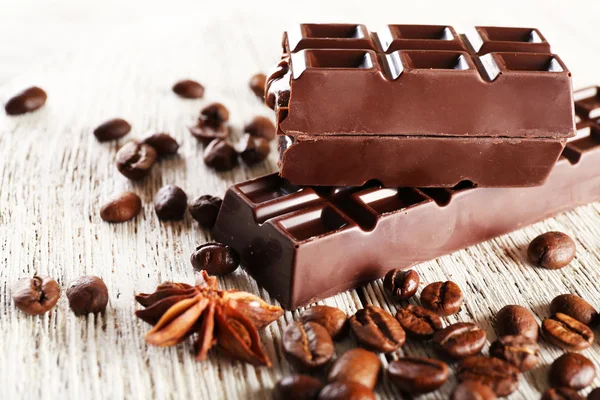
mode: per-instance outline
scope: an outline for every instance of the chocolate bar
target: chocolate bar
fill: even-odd
[[[543,182],[563,149],[567,139],[575,134],[571,73],[538,30],[526,28],[477,27],[468,34],[460,35],[450,26],[390,25],[378,32],[371,32],[363,25],[331,24],[305,24],[283,35],[284,56],[266,85],[266,102],[275,109],[280,153],[280,175],[297,185],[361,185],[374,178],[385,186],[451,187],[466,179],[481,187],[535,186]],[[516,143],[522,144],[517,152],[521,156],[505,157],[515,152]]]
[[[381,277],[391,268],[406,268],[493,238],[541,220],[563,211],[600,199],[600,124],[583,116],[579,125],[585,136],[569,142],[543,186],[527,188],[475,188],[466,183],[450,189],[436,188],[385,188],[375,182],[359,187],[296,187],[275,173],[231,186],[226,194],[213,233],[214,238],[231,246],[240,254],[242,263],[252,276],[287,309],[293,309]],[[588,96],[578,101],[578,105],[587,104],[592,100]]]

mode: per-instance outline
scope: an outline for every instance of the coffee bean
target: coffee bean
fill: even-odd
[[[95,129],[93,133],[98,141],[103,142],[114,140],[121,138],[128,134],[131,130],[131,126],[128,122],[123,119],[119,118],[115,118],[104,122]]]
[[[179,148],[179,144],[177,142],[172,136],[167,133],[156,133],[149,136],[143,140],[143,143],[147,144],[153,147],[156,151],[159,157],[165,157],[176,154]]]
[[[221,276],[229,274],[233,272],[238,268],[240,261],[239,256],[232,247],[216,242],[209,242],[198,246],[190,258],[190,261],[193,267],[197,271],[206,270],[209,275],[214,275]]]
[[[169,220],[182,220],[187,209],[187,194],[180,188],[173,185],[167,185],[158,190],[154,198],[154,204],[156,213],[159,219],[164,221]]]
[[[466,381],[457,385],[450,397],[450,400],[496,400],[497,397],[491,388],[478,382],[474,381]]]
[[[420,275],[414,270],[401,271],[397,269],[392,269],[384,276],[383,287],[395,300],[407,300],[415,294],[418,288],[420,281]]]
[[[239,148],[240,156],[243,162],[248,165],[253,165],[263,161],[267,158],[270,152],[270,147],[269,143],[265,138],[257,137],[247,134],[245,134],[240,141]]]
[[[328,363],[334,355],[334,347],[332,339],[327,330],[320,325],[314,322],[300,323],[302,322],[296,322],[286,327],[283,333],[282,341],[284,354],[286,358],[296,369],[303,370],[321,367]]]
[[[400,309],[399,308],[396,318],[407,334],[412,337],[423,340],[430,339],[435,333],[443,328],[443,324],[441,318],[435,313],[422,307],[415,305],[408,305]]]
[[[13,300],[17,308],[26,313],[32,315],[40,315],[52,309],[56,304],[60,296],[60,288],[55,280],[49,277],[36,275],[32,278],[23,278],[17,281],[12,287],[11,291]]]
[[[321,391],[318,397],[318,400],[375,400],[375,395],[372,390],[360,384],[352,382],[333,382],[324,387]]]
[[[273,123],[269,118],[262,116],[256,116],[244,126],[244,132],[257,137],[261,137],[269,141],[274,139],[276,135],[276,131],[275,127]]]
[[[542,331],[546,340],[566,350],[575,351],[580,351],[589,347],[594,342],[594,335],[591,329],[587,326],[565,314],[558,313],[544,320],[542,326]]]
[[[486,332],[474,323],[458,322],[436,332],[433,336],[434,345],[437,351],[446,356],[456,359],[461,359],[478,354],[483,347],[486,341]]]
[[[513,392],[518,388],[519,370],[511,364],[497,358],[478,356],[474,356],[463,360],[459,364],[457,373],[457,377],[460,382],[470,381],[474,381],[490,387],[496,395],[502,397],[507,396]]]
[[[190,214],[202,227],[210,229],[214,226],[223,200],[221,198],[208,195],[202,195],[193,200],[189,207]]]
[[[323,384],[316,378],[306,375],[291,375],[293,376],[284,377],[275,385],[273,393],[273,400],[315,400],[323,387]]]
[[[463,302],[463,294],[460,288],[453,281],[448,281],[444,282],[435,282],[426,286],[421,293],[421,302],[424,307],[436,313],[441,316],[448,316],[458,312]]]
[[[402,391],[411,394],[416,394],[427,393],[436,390],[440,387],[447,381],[449,373],[448,367],[444,362],[430,358],[408,357],[404,357],[390,363],[388,369],[388,375],[392,382]]]
[[[42,107],[45,103],[47,99],[47,94],[43,89],[34,86],[24,90],[13,97],[6,103],[5,110],[8,115],[19,115],[34,111]]]
[[[206,146],[214,140],[217,139],[224,139],[228,138],[230,132],[227,124],[221,123],[216,123],[199,119],[196,126],[190,127],[188,128],[191,134],[197,139],[205,146]]]
[[[214,124],[221,124],[228,121],[229,117],[229,112],[227,108],[223,104],[219,103],[211,103],[203,108],[200,112],[200,117]]]
[[[600,388],[596,388],[589,393],[587,399],[590,400],[600,400]]]
[[[301,322],[308,322],[310,321],[315,322],[325,327],[333,338],[338,338],[346,333],[348,326],[347,321],[348,319],[346,313],[338,308],[321,305],[317,305],[304,310],[300,315]]]
[[[348,351],[336,360],[329,371],[327,380],[330,382],[356,382],[372,390],[375,388],[381,367],[381,362],[375,354],[369,351],[360,348],[356,348]]]
[[[222,140],[213,140],[205,149],[203,154],[204,162],[207,166],[219,171],[231,170],[237,163],[237,153],[232,145]]]
[[[496,315],[496,323],[497,331],[499,336],[518,335],[525,336],[537,341],[539,332],[539,327],[532,313],[524,307],[517,305],[507,305],[500,310]]]
[[[364,309],[358,310],[349,320],[349,324],[352,331],[358,342],[365,348],[375,351],[387,353],[394,351],[401,347],[405,341],[405,333],[398,321],[390,314],[386,311],[378,307],[371,305],[367,305]]]
[[[575,391],[571,389],[567,388],[550,388],[545,391],[542,396],[540,400],[585,400],[585,398]],[[590,397],[587,398],[590,399]]]
[[[142,203],[140,197],[136,194],[132,192],[123,192],[121,193],[117,193],[108,198],[105,204],[100,208],[100,215],[103,220],[109,222],[114,222],[116,223],[128,221],[138,215],[142,207]]]
[[[531,262],[546,269],[559,269],[564,267],[570,263],[576,254],[576,247],[575,243],[570,236],[560,232],[547,232],[535,238],[530,244],[528,248],[528,256]]]
[[[172,88],[173,92],[181,97],[189,99],[199,99],[203,97],[205,89],[201,84],[195,81],[191,80],[182,80],[174,84]]]
[[[136,141],[132,141],[127,143],[117,152],[116,159],[117,168],[121,174],[132,180],[140,180],[146,177],[150,172],[157,159],[157,154],[154,148],[146,144],[140,143]]]
[[[501,359],[508,362],[516,367],[522,372],[532,369],[538,363],[539,347],[536,340],[523,336],[504,336],[501,337],[491,344],[489,351],[491,356]]]
[[[261,73],[259,73],[252,76],[249,82],[250,89],[253,91],[256,96],[262,99],[264,96],[266,80],[266,75]]]
[[[594,365],[590,360],[581,354],[568,352],[556,359],[552,364],[549,371],[549,379],[551,387],[566,387],[577,390],[583,389],[591,384],[596,374]]]
[[[552,314],[561,313],[568,315],[582,323],[591,327],[596,326],[598,321],[598,313],[593,306],[579,296],[572,294],[562,294],[553,299],[550,305],[550,310]]]
[[[108,290],[103,280],[96,276],[83,276],[72,282],[66,292],[70,308],[78,315],[86,315],[91,313],[95,314],[104,312],[108,302]]]

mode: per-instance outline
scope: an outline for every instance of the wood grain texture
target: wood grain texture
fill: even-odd
[[[274,2],[257,2],[210,7],[200,2],[175,1],[159,5],[138,1],[126,3],[92,1],[85,5],[63,0],[49,6],[26,0],[10,6],[0,14],[0,50],[12,60],[0,66],[0,103],[27,86],[39,85],[48,92],[49,100],[41,111],[17,118],[0,114],[0,355],[1,398],[134,399],[268,399],[274,382],[293,371],[280,355],[281,330],[299,315],[291,311],[261,332],[261,339],[274,367],[266,369],[231,361],[212,351],[206,363],[195,362],[191,342],[169,349],[147,347],[142,338],[149,326],[134,317],[134,293],[151,290],[163,280],[194,282],[188,259],[195,246],[211,238],[188,215],[183,222],[160,223],[153,211],[152,196],[164,184],[177,184],[193,197],[203,194],[223,195],[229,184],[276,170],[274,152],[264,164],[217,174],[203,166],[202,147],[187,131],[202,105],[218,100],[229,106],[236,138],[244,121],[257,114],[271,116],[246,86],[252,73],[269,70],[278,57],[281,30],[295,22],[361,21],[371,26],[386,23],[450,23],[459,29],[473,25],[518,25],[539,27],[572,71],[576,88],[600,82],[597,31],[598,2],[571,2],[568,10],[563,2],[425,2],[410,6],[402,2],[337,2],[305,2],[302,8]],[[446,318],[446,322],[475,321],[487,331],[489,343],[496,338],[492,315],[507,303],[520,304],[532,310],[539,322],[549,314],[548,304],[559,293],[576,293],[600,308],[600,204],[591,204],[505,236],[418,266],[423,283],[452,279],[465,292],[465,304],[458,315]],[[111,297],[105,316],[80,318],[69,311],[65,295],[52,312],[40,317],[27,317],[13,306],[10,296],[10,283],[35,272],[56,277],[62,288],[82,274],[96,274],[106,281]],[[116,150],[129,139],[160,131],[171,132],[181,144],[179,157],[159,162],[145,182],[131,183],[118,173],[113,163]],[[557,272],[534,268],[526,262],[526,246],[533,237],[551,229],[568,233],[577,241],[578,255],[571,265]],[[125,189],[137,192],[145,203],[142,214],[126,224],[105,224],[99,217],[100,205],[112,192]],[[387,300],[379,280],[363,288],[326,299],[323,303],[340,307],[351,314],[366,303],[377,304],[393,312],[399,305]],[[547,367],[562,351],[543,342],[540,366],[522,376],[519,389],[510,399],[536,399],[547,386]],[[134,126],[131,134],[116,143],[99,144],[91,133],[95,125],[116,116],[125,118]],[[171,92],[172,83],[183,78],[197,79],[206,86],[205,100],[182,100]],[[222,287],[246,290],[271,300],[242,270],[220,281]],[[390,358],[406,355],[435,355],[429,345],[410,341]],[[380,398],[400,398],[400,394],[383,379],[376,392]],[[446,399],[456,382],[454,375],[442,389],[422,399]],[[600,345],[583,352],[600,367]],[[356,345],[350,338],[336,345],[337,355]]]

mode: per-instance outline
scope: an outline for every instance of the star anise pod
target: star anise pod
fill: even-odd
[[[235,290],[219,290],[216,277],[208,276],[205,270],[196,286],[180,283],[166,282],[159,285],[153,294],[138,294],[135,299],[146,308],[136,311],[136,316],[155,326],[146,334],[145,339],[148,344],[163,347],[175,345],[194,333],[198,333],[196,344],[196,360],[204,360],[211,347],[216,344],[226,353],[235,358],[257,365],[270,365],[270,361],[262,349],[257,329],[261,329],[280,317],[284,313],[281,308],[267,303],[253,294]]]

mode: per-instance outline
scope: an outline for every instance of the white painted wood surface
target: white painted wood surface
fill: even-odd
[[[183,222],[159,223],[150,204],[156,190],[164,184],[179,184],[191,197],[203,194],[223,195],[229,184],[275,170],[275,153],[264,165],[217,174],[205,168],[201,158],[201,147],[186,129],[203,104],[220,100],[230,108],[234,128],[255,114],[271,115],[247,88],[248,78],[255,72],[268,70],[278,58],[281,31],[294,22],[364,22],[371,26],[387,23],[443,23],[461,28],[474,25],[538,26],[573,72],[575,88],[600,83],[600,47],[597,40],[600,5],[597,1],[481,2],[419,2],[415,6],[399,1],[298,2],[297,6],[274,2],[223,3],[191,1],[147,2],[0,1],[0,104],[23,88],[36,84],[47,90],[50,99],[41,111],[21,117],[0,116],[0,397],[8,399],[84,399],[223,399],[270,398],[270,389],[279,378],[292,372],[280,354],[281,329],[298,315],[290,312],[260,334],[273,368],[256,368],[223,358],[214,351],[204,363],[194,362],[191,343],[167,349],[151,348],[142,339],[149,326],[133,317],[135,292],[152,290],[161,280],[194,281],[188,258],[195,246],[211,238],[187,216]],[[600,204],[592,204],[511,234],[418,266],[423,283],[452,279],[465,291],[465,304],[460,313],[446,321],[475,321],[485,328],[491,342],[495,337],[492,315],[506,303],[521,304],[532,310],[540,321],[548,315],[548,302],[559,293],[577,293],[600,308]],[[82,274],[97,274],[105,279],[111,296],[108,312],[102,317],[77,318],[70,312],[64,295],[52,312],[40,317],[28,317],[14,308],[10,296],[10,282],[34,272],[54,276],[63,287]],[[113,160],[117,150],[126,140],[156,131],[169,131],[181,142],[180,157],[159,163],[145,182],[133,184],[117,173]],[[534,268],[526,262],[525,250],[529,240],[547,230],[560,230],[573,236],[578,244],[578,256],[569,267],[556,272]],[[144,199],[144,212],[133,221],[119,225],[106,224],[99,218],[99,206],[111,192],[123,189],[135,190]],[[536,399],[547,386],[547,367],[562,351],[544,344],[539,367],[523,376],[513,399]],[[117,143],[99,144],[90,133],[97,124],[117,115],[133,123],[133,133]],[[207,87],[205,100],[193,101],[178,99],[169,89],[176,80],[187,77],[199,80]],[[224,287],[236,287],[270,298],[242,270],[220,281]],[[352,313],[363,306],[357,292],[347,292],[324,301]],[[368,301],[394,311],[396,305],[387,301],[377,281],[359,290]],[[410,341],[396,355],[434,355],[430,346]],[[399,398],[399,394],[384,379],[376,390],[379,398]],[[453,376],[440,391],[421,398],[446,399],[456,382]],[[584,352],[600,368],[600,345]],[[338,355],[355,344],[349,339],[336,346]]]

